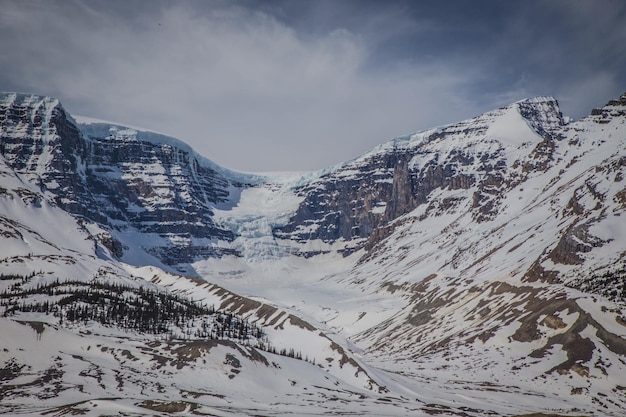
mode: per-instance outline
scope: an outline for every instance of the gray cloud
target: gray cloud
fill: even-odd
[[[500,7],[483,17],[472,9],[416,9],[413,2],[399,1],[383,7],[381,2],[307,2],[303,10],[300,2],[169,2],[71,1],[5,1],[0,12],[0,88],[52,95],[61,99],[70,112],[146,127],[179,137],[206,156],[227,167],[242,170],[305,170],[322,168],[350,158],[394,136],[461,119],[526,96],[552,94],[560,98],[566,113],[572,108],[577,118],[586,110],[622,92],[626,78],[614,61],[623,61],[624,29],[613,31],[602,40],[605,51],[576,51],[577,44],[585,48],[623,17],[624,8],[617,6],[610,16],[594,9],[601,16],[591,19],[584,7],[562,13],[552,6],[515,10]],[[610,61],[602,69],[587,60]],[[544,26],[552,19],[555,29]],[[606,56],[617,53],[613,61]]]

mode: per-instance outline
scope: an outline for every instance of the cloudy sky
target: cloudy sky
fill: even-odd
[[[58,97],[71,113],[149,128],[180,138],[207,157],[228,168],[246,171],[312,170],[327,167],[356,156],[393,137],[460,120],[529,96],[550,95],[558,98],[564,114],[578,119],[626,90],[626,2],[621,0],[467,1],[264,0],[140,1],[126,0],[0,0],[0,90],[30,92]]]

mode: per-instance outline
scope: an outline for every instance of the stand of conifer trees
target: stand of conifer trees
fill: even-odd
[[[150,334],[160,334],[175,333],[180,337],[187,339],[228,339],[245,341],[251,338],[262,339],[264,335],[261,329],[242,318],[230,313],[218,312],[212,307],[176,294],[142,287],[132,287],[118,284],[102,283],[88,283],[77,281],[57,281],[28,288],[22,288],[23,277],[11,276],[17,282],[0,293],[0,305],[5,316],[20,312],[35,312],[49,314],[59,318],[60,322],[95,322],[103,325]],[[36,297],[43,294],[47,297]]]
[[[145,334],[168,335],[172,338],[187,340],[209,339],[220,340],[231,340],[247,344],[253,339],[255,347],[261,350],[301,360],[303,355],[293,349],[282,349],[278,351],[270,344],[261,328],[232,313],[216,311],[213,306],[209,306],[180,295],[139,286],[134,287],[117,283],[70,281],[56,281],[34,285],[28,285],[37,274],[28,275],[0,275],[0,282],[6,282],[5,289],[0,292],[0,313],[6,317],[21,312],[27,313],[32,312],[52,315],[58,319],[60,324],[80,323],[85,324],[96,323],[124,330],[130,330]]]

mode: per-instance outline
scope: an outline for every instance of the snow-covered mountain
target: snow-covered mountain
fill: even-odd
[[[242,174],[217,166],[180,141],[150,131],[84,118],[72,118],[55,99],[27,94],[4,93],[0,97],[0,295],[5,318],[0,319],[2,412],[100,415],[120,412],[135,415],[175,412],[218,415],[317,415],[331,413],[369,415],[623,415],[626,410],[626,224],[623,219],[626,204],[626,93],[577,122],[562,117],[556,99],[545,97],[524,100],[465,121],[394,139],[353,160],[318,172],[264,175]]]

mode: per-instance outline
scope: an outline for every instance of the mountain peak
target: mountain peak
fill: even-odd
[[[538,96],[540,97],[528,98],[515,103],[520,113],[529,123],[534,130],[542,136],[551,135],[555,130],[567,124],[560,110],[559,103],[554,97],[548,96]]]

